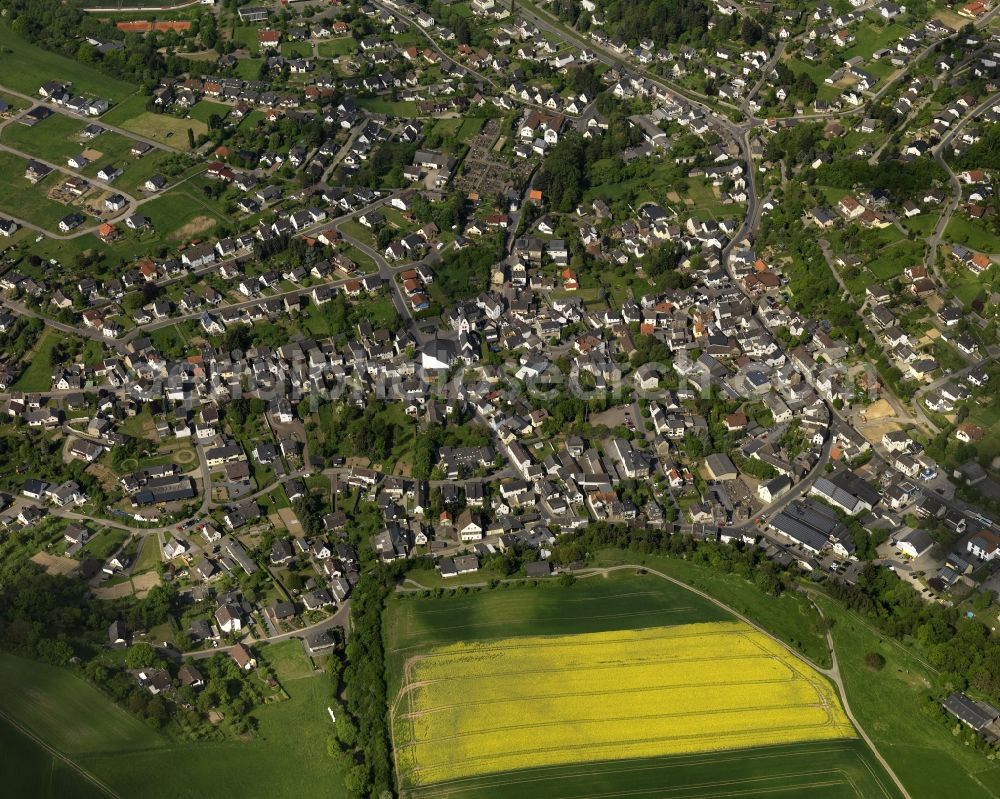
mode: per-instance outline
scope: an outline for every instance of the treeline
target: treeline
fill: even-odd
[[[355,186],[378,187],[398,187],[406,185],[403,175],[403,168],[412,162],[418,146],[414,143],[398,142],[385,142],[376,147],[372,154],[350,178],[350,184]]]
[[[45,574],[25,556],[24,549],[36,550],[41,541],[32,539],[19,551],[12,542],[5,544],[2,552],[3,568],[0,578],[0,648],[22,656],[61,666],[67,665],[76,657],[86,660],[102,650],[98,642],[106,641],[106,630],[113,621],[122,620],[129,629],[149,629],[166,621],[177,602],[177,589],[172,586],[156,586],[143,600],[108,602],[93,598],[86,582],[78,578]],[[48,532],[42,536],[51,536],[51,528]]]
[[[886,160],[874,165],[863,159],[843,159],[822,165],[816,171],[816,180],[820,184],[849,190],[859,185],[867,190],[882,189],[898,199],[906,199],[930,188],[937,182],[945,182],[948,176],[938,163],[930,157],[921,157],[905,163],[897,160]]]
[[[65,464],[62,459],[62,442],[49,440],[40,429],[27,427],[24,421],[19,419],[4,427],[4,446],[0,446],[0,487],[15,494],[20,492],[26,474],[57,484],[69,479],[75,480],[93,501],[101,505],[105,504],[107,495],[101,482],[87,470],[87,464],[77,459]]]
[[[639,170],[653,170],[649,162],[623,165],[620,160],[621,152],[640,141],[641,135],[638,130],[629,125],[620,110],[610,118],[608,131],[588,141],[576,132],[568,133],[550,150],[534,180],[533,187],[540,189],[552,207],[563,212],[571,212],[581,200],[587,188],[612,182],[621,182],[637,176]],[[596,163],[605,159],[615,160],[602,166]]]
[[[348,662],[344,674],[347,708],[354,720],[357,732],[358,767],[349,771],[348,789],[360,796],[390,795],[394,783],[392,764],[393,760],[389,736],[385,654],[382,633],[382,614],[385,602],[405,564],[391,566],[373,565],[364,571],[353,591],[351,602],[351,633],[346,648]]]
[[[752,582],[761,590],[776,597],[794,583],[794,577],[782,570],[758,548],[696,539],[691,536],[671,534],[668,530],[640,527],[633,527],[596,522],[581,530],[561,535],[554,546],[552,561],[563,564],[586,561],[588,555],[600,549],[610,547],[646,554],[677,557],[709,567],[718,572],[736,574]]]
[[[313,460],[325,462],[335,457],[356,455],[366,457],[374,463],[380,463],[391,455],[394,446],[408,434],[413,424],[409,417],[404,417],[407,426],[400,424],[388,410],[388,406],[383,402],[375,402],[367,405],[363,411],[353,404],[339,404],[324,422],[324,441],[314,448]]]
[[[792,261],[784,267],[791,284],[794,309],[813,318],[825,320],[833,337],[843,337],[850,343],[856,343],[864,334],[864,328],[854,304],[843,299],[839,285],[814,236],[804,234],[801,218],[807,208],[805,195],[798,183],[791,183],[786,190],[784,201],[762,220],[759,240],[771,246],[776,245],[792,256]]]
[[[704,0],[655,0],[639,3],[628,0],[605,0],[598,5],[606,16],[606,26],[628,41],[633,42],[650,37],[660,48],[672,43],[685,43],[694,44],[702,42],[708,34],[711,12]]]
[[[863,616],[884,633],[899,640],[912,639],[920,646],[930,664],[941,672],[941,684],[963,689],[969,688],[995,703],[1000,702],[1000,642],[991,637],[991,630],[976,618],[968,618],[962,610],[935,602],[925,603],[911,586],[887,570],[870,565],[860,573],[856,584],[833,583],[828,586],[829,593],[853,611]]]
[[[412,455],[411,476],[419,480],[438,479],[435,470],[439,448],[447,446],[492,446],[492,440],[488,431],[484,428],[473,425],[465,426],[466,419],[461,411],[455,411],[456,417],[446,426],[439,426],[423,431],[416,439]],[[463,426],[459,433],[459,425]]]

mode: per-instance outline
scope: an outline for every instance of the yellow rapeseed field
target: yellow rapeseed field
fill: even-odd
[[[463,643],[442,647],[410,660],[399,702],[394,707],[394,733],[398,766],[409,784],[424,785],[456,778],[524,768],[600,760],[645,757],[849,737],[856,735],[828,681],[777,643],[742,622],[719,622],[627,631],[547,637],[522,637],[485,643]]]

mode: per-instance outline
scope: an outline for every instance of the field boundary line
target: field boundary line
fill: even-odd
[[[825,669],[818,666],[807,656],[794,650],[791,646],[750,619],[711,595],[663,572],[650,567],[637,564],[624,564],[599,569],[596,571],[642,570],[688,590],[700,596],[745,622],[762,633],[830,679],[834,683],[847,716],[880,764],[895,784],[904,799],[912,799],[906,787],[877,748],[873,741],[860,724],[851,710],[839,668],[836,650],[831,632],[827,623],[825,633],[827,645],[831,658],[831,669]],[[825,623],[827,621],[822,609],[813,598],[808,597]]]
[[[769,751],[748,756],[749,750],[727,750],[711,753],[699,753],[648,758],[626,758],[615,760],[605,760],[576,764],[583,769],[566,774],[566,766],[543,766],[520,772],[524,775],[515,780],[498,781],[494,779],[504,773],[472,777],[456,778],[425,786],[416,786],[410,789],[411,793],[432,797],[461,787],[466,784],[471,788],[488,788],[501,785],[541,782],[553,779],[575,778],[620,773],[627,771],[655,771],[718,763],[733,760],[764,760],[832,753],[853,752],[853,747],[841,745],[837,746],[826,745],[842,739],[835,739],[827,742],[819,742],[776,745],[768,748]],[[530,772],[541,776],[525,776]],[[557,772],[551,775],[543,773],[548,771]]]
[[[694,733],[683,735],[666,735],[638,738],[634,738],[628,743],[635,744],[656,744],[668,741],[699,741],[710,736],[714,740],[738,737],[753,734],[763,734],[790,731],[825,730],[830,728],[826,722],[821,724],[803,725],[783,725],[730,732]],[[618,740],[604,740],[575,744],[548,746],[534,746],[524,749],[507,749],[503,754],[507,756],[543,752],[563,752],[584,751],[589,749],[618,746],[622,742]],[[466,757],[465,763],[474,763],[495,758],[497,753],[486,754]],[[436,763],[432,765],[411,769],[409,773],[416,773],[423,769],[439,768],[447,763]],[[721,746],[716,749],[707,748],[699,751],[728,751],[726,747]],[[799,743],[822,740],[824,738],[810,738],[792,742]],[[734,750],[753,748],[749,745],[728,748]],[[829,736],[828,740],[843,739],[843,736]]]
[[[615,619],[665,613],[680,613],[694,610],[690,607],[679,607],[677,608],[658,608],[647,610],[624,613],[590,616],[591,619]],[[437,628],[444,631],[452,631],[480,627],[497,626],[508,624],[509,620],[501,620],[493,622],[484,622],[477,624],[467,624],[447,626]],[[576,621],[580,617],[570,616],[568,617],[546,617],[545,621]],[[401,651],[397,649],[391,651]]]
[[[62,762],[112,799],[124,799],[121,795],[81,765],[48,743],[23,724],[15,719],[4,710],[0,710],[0,717],[22,734],[34,742],[54,758]]]
[[[596,568],[592,571],[599,573],[627,570],[641,571],[651,574],[692,592],[724,610],[751,626],[811,666],[817,671],[831,679],[837,690],[845,712],[863,740],[901,793],[904,799],[912,799],[911,795],[854,715],[850,707],[839,669],[835,645],[827,623],[826,628],[826,643],[831,656],[831,669],[825,669],[819,666],[807,656],[795,650],[788,644],[744,615],[710,594],[656,569],[642,564],[622,564],[613,566]],[[825,623],[826,618],[818,604],[809,596],[811,601]]]

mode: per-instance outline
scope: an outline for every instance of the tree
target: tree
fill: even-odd
[[[192,128],[187,128],[187,134],[188,138],[189,148],[193,150],[196,145],[194,133]]]
[[[874,671],[879,671],[883,669],[886,663],[884,656],[879,653],[872,651],[868,651],[865,656],[865,663],[868,668]]]
[[[358,764],[349,769],[344,777],[344,786],[351,795],[360,797],[370,795],[369,790],[370,784],[367,771],[364,765]]]
[[[155,648],[147,642],[138,642],[128,649],[125,656],[125,663],[128,668],[133,669],[139,669],[156,665],[160,660]]]
[[[337,739],[347,748],[350,749],[356,746],[358,738],[358,731],[356,726],[346,712],[336,713],[335,731]]]

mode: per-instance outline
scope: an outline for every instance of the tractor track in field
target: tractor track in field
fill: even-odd
[[[0,710],[0,717],[15,729],[36,744],[53,757],[61,762],[112,799],[124,799],[121,795],[97,777],[75,761],[55,748],[33,733],[27,728],[4,711]]]
[[[827,629],[826,638],[832,665],[828,668],[821,667],[804,654],[795,650],[785,642],[761,627],[750,619],[709,594],[655,569],[639,564],[624,564],[614,566],[582,570],[577,576],[583,578],[600,576],[607,577],[611,572],[631,570],[652,575],[692,592],[754,629],[830,680],[836,689],[845,713],[852,726],[904,799],[912,799],[901,781],[875,746],[872,740],[863,729],[851,710],[848,701],[831,635]],[[414,743],[413,732],[414,719],[432,711],[415,711],[412,702],[413,691],[419,686],[439,682],[435,680],[425,680],[409,684],[413,669],[425,656],[415,655],[406,660],[403,671],[403,681],[390,712],[391,735],[394,743],[398,740],[395,733],[395,721],[400,703],[407,700],[410,704],[407,712],[401,716],[409,724],[411,731],[409,741]],[[398,759],[394,758],[398,785],[402,770]],[[420,770],[420,764],[412,763],[407,770],[412,774]],[[737,794],[715,794],[711,796],[736,795]]]

